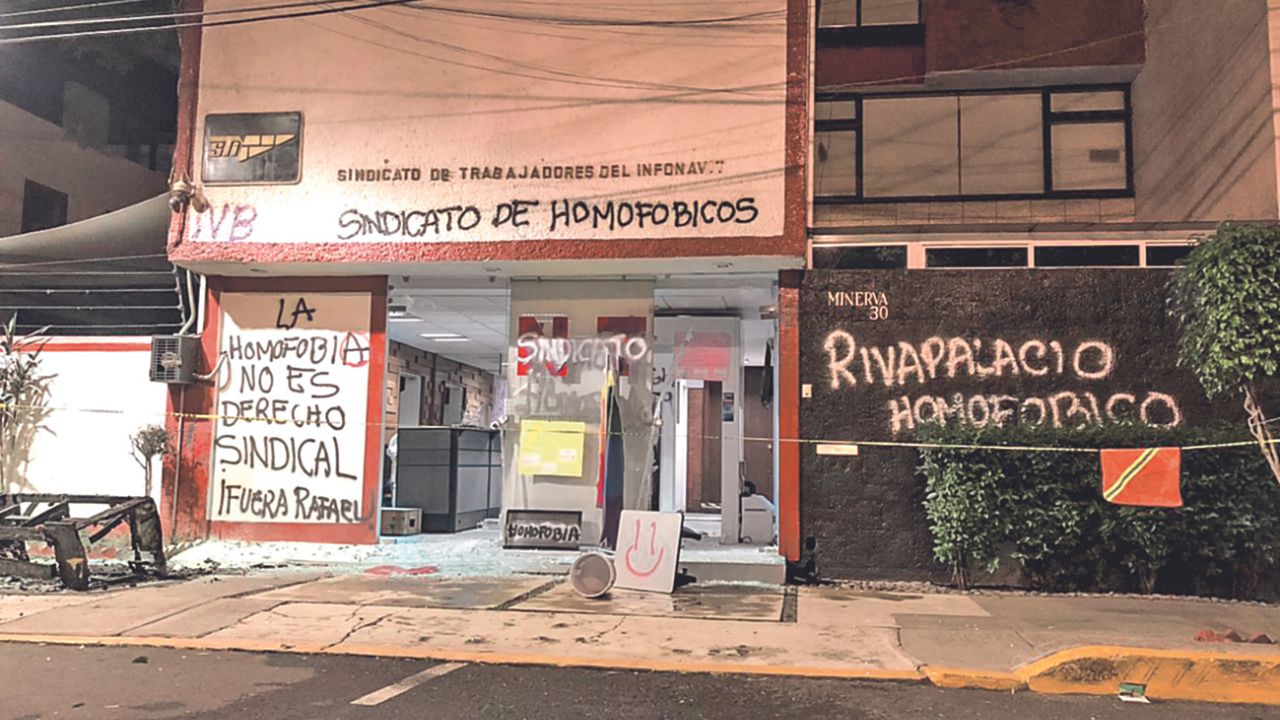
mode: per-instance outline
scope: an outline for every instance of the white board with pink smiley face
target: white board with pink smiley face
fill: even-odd
[[[615,587],[629,589],[673,593],[678,565],[683,514],[676,513],[624,510],[621,515],[614,563],[617,575]]]

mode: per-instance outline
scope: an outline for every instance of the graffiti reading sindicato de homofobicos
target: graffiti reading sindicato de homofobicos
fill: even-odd
[[[760,210],[754,197],[715,198],[705,197],[675,200],[589,200],[555,199],[548,201],[517,199],[488,208],[462,204],[428,208],[347,208],[337,218],[337,239],[408,239],[465,236],[488,227],[528,228],[549,234],[585,229],[609,233],[660,228],[702,228],[719,226],[727,228],[752,224],[760,217]]]
[[[1017,423],[1073,428],[1110,422],[1135,422],[1154,427],[1174,428],[1184,421],[1175,396],[1154,390],[1139,392],[1094,392],[1089,385],[1110,379],[1116,367],[1116,353],[1110,344],[1098,339],[1065,344],[1057,339],[1021,339],[1012,341],[999,337],[931,337],[919,342],[901,341],[888,345],[859,343],[852,332],[839,329],[828,332],[823,345],[827,361],[825,369],[832,390],[867,388],[901,389],[903,395],[887,400],[887,422],[893,435],[916,429],[919,424],[958,421],[979,427]],[[982,384],[1021,377],[1060,379],[1063,385],[1045,393],[1028,396],[998,393]],[[938,381],[957,381],[976,384],[974,391],[945,394],[929,393],[929,386]]]

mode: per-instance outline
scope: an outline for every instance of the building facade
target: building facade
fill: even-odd
[[[452,527],[513,509],[580,511],[586,544],[603,533],[602,398],[615,372],[620,405],[624,506],[717,514],[724,542],[761,542],[744,531],[743,487],[774,500],[778,552],[827,576],[934,577],[914,450],[864,444],[911,441],[918,426],[945,416],[976,424],[1137,422],[1167,428],[1223,416],[1172,363],[1173,328],[1158,306],[1170,267],[1221,220],[1280,220],[1272,13],[1262,0],[1238,0],[1227,14],[1184,0],[1060,3],[1002,0],[761,2],[650,9],[533,10],[519,2],[453,9],[398,7],[184,32],[175,174],[193,190],[170,227],[169,258],[207,279],[197,325],[200,382],[170,388],[171,429],[182,440],[165,476],[166,513],[180,536],[375,542],[383,507],[435,503],[417,493],[442,431],[451,453],[474,458],[470,480],[454,480],[440,521]],[[240,0],[187,3],[189,10],[235,10]]]
[[[653,7],[537,6],[512,1],[433,9],[408,5],[184,32],[175,174],[195,189],[170,228],[169,257],[208,280],[199,335],[201,382],[170,389],[171,430],[182,440],[165,476],[166,502],[180,536],[376,542],[382,506],[434,502],[420,493],[442,433],[453,433],[455,454],[499,460],[460,461],[447,504],[453,520],[513,509],[580,511],[586,544],[601,536],[603,483],[601,399],[612,373],[620,408],[624,507],[697,510],[720,515],[723,542],[740,542],[738,500],[744,477],[757,475],[770,496],[795,491],[799,458],[772,441],[795,423],[794,400],[758,391],[764,372],[795,373],[795,332],[774,320],[798,295],[778,274],[804,267],[806,137],[808,9],[802,1],[764,0]],[[701,424],[689,452],[689,398],[718,422]],[[190,10],[235,10],[242,0],[184,3]],[[769,435],[746,437],[762,417]]]
[[[1167,427],[1207,422],[1227,411],[1209,406],[1194,378],[1173,366],[1175,329],[1161,307],[1169,270],[1195,240],[1223,220],[1276,222],[1278,153],[1273,62],[1277,13],[1262,0],[1243,0],[1213,7],[1185,0],[1053,2],[849,0],[819,3],[815,42],[810,269],[801,294],[801,434],[811,439],[910,443],[919,424],[948,419],[980,426],[1021,422],[1067,428],[1115,421]],[[935,577],[915,450],[864,446],[858,456],[805,454],[802,461],[802,535],[814,542],[818,571],[835,576]]]
[[[164,193],[173,137],[175,73],[144,52],[121,51],[114,66],[106,68],[90,50],[84,56],[63,45],[32,43],[0,46],[0,263],[0,325],[14,321],[17,336],[40,335],[25,348],[40,350],[40,374],[46,377],[45,401],[12,411],[31,432],[6,432],[3,460],[5,484],[0,492],[64,493],[159,496],[159,482],[149,486],[132,452],[131,436],[144,427],[165,422],[165,389],[148,381],[151,336],[178,331],[184,310],[180,281],[164,254],[168,212]],[[153,38],[151,48],[163,47],[165,41]]]
[[[0,47],[0,123],[6,129],[0,136],[0,155],[5,161],[0,170],[0,237],[50,228],[122,208],[164,192],[173,139],[173,97],[156,88],[172,87],[175,77],[163,65],[143,55],[121,54],[119,70],[102,69],[92,58],[78,58],[63,49],[43,44]]]

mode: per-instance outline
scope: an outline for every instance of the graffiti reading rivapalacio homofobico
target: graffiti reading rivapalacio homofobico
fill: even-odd
[[[880,402],[889,437],[899,437],[924,424],[957,422],[979,427],[1024,423],[1070,429],[1107,423],[1133,423],[1168,429],[1183,424],[1183,412],[1175,395],[1150,387],[1126,387],[1113,381],[1120,357],[1112,343],[1102,338],[1071,339],[1022,333],[900,335],[892,329],[895,317],[888,293],[871,289],[826,291],[826,306],[847,314],[847,323],[827,330],[822,342],[823,376],[831,391],[873,397]]]

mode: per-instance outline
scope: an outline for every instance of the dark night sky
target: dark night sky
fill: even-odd
[[[69,39],[0,46],[0,98],[53,122],[61,121],[63,86],[68,81],[78,82],[102,94],[111,104],[111,143],[116,144],[142,144],[171,142],[176,116],[176,81],[179,54],[176,33],[171,30],[141,34]],[[14,16],[10,13],[85,3],[80,0],[15,0],[4,5],[0,25],[78,19],[173,13],[174,5],[166,0],[146,0],[142,2],[61,12]],[[0,29],[0,37],[13,37],[22,34],[58,32],[85,28],[81,26],[7,31]]]

